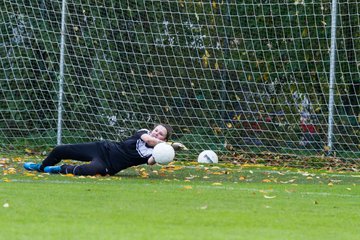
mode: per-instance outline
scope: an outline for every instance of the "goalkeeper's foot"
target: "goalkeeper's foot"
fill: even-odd
[[[35,171],[42,172],[40,168],[41,164],[37,164],[32,162],[26,162],[26,164],[25,162],[23,166],[26,170],[31,171]]]
[[[61,169],[61,166],[48,166],[44,168],[44,172],[49,173],[56,174],[60,173]]]

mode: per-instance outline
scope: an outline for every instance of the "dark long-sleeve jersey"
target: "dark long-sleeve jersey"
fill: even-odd
[[[137,165],[146,164],[148,160],[152,155],[153,147],[146,144],[147,143],[140,138],[144,134],[149,134],[150,131],[146,129],[141,129],[132,136],[121,142],[111,142],[107,141],[103,142],[99,142],[100,148],[102,149],[104,158],[103,160],[108,164],[111,171],[114,174],[126,168]]]

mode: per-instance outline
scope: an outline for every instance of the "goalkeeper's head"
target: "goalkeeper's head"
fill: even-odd
[[[155,125],[154,129],[151,131],[150,135],[164,141],[168,141],[170,138],[172,134],[173,130],[171,126],[167,124],[161,124],[163,123]]]

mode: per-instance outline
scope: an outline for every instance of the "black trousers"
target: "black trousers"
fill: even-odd
[[[109,170],[107,165],[103,158],[103,153],[97,142],[92,143],[72,144],[64,145],[60,145],[54,148],[51,152],[42,163],[41,169],[47,166],[53,166],[57,164],[62,160],[68,159],[71,160],[76,160],[90,163],[79,165],[62,165],[60,173],[64,174],[85,175],[95,175],[99,174],[101,175],[105,175],[109,174]]]

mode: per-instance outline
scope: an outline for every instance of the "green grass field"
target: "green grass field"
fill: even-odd
[[[113,177],[78,177],[27,172],[22,169],[22,164],[29,157],[8,158],[4,156],[1,160],[0,205],[1,239],[192,239],[308,239],[360,239],[360,210],[360,174],[352,172],[332,172],[297,169],[272,168],[260,166],[245,166],[222,164],[206,166],[193,163],[176,163],[172,166],[165,167],[157,166],[153,167],[143,166],[126,170]]]

